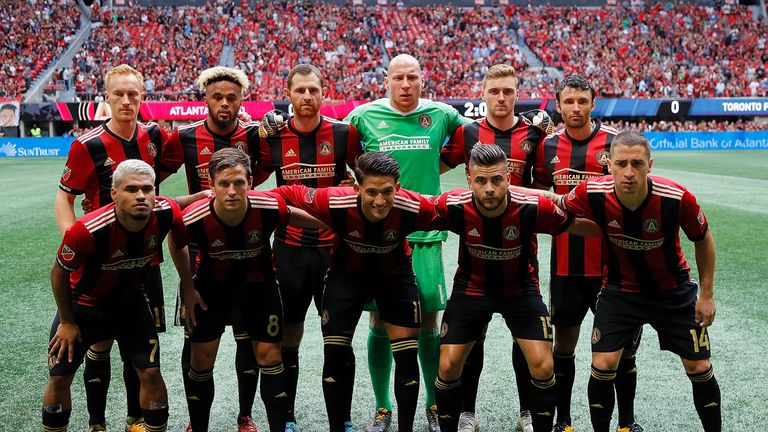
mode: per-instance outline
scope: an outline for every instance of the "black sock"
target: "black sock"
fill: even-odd
[[[169,415],[169,410],[167,404],[165,407],[153,410],[143,410],[144,424],[147,432],[164,432],[167,430],[167,426]]]
[[[557,422],[571,425],[571,402],[573,386],[575,378],[575,353],[565,354],[561,354],[554,352],[554,369],[557,382],[556,388],[557,396],[556,408],[557,414]]]
[[[438,410],[440,427],[442,432],[452,432],[457,431],[458,423],[462,408],[462,393],[464,392],[461,378],[453,381],[445,381],[438,377],[434,384],[435,388],[435,394]]]
[[[266,410],[270,431],[280,431],[284,430],[286,421],[286,403],[287,399],[285,370],[282,362],[274,365],[259,365],[261,376],[260,394]]]
[[[532,418],[533,428],[535,432],[551,432],[554,416],[556,398],[557,398],[556,380],[554,374],[549,379],[543,380],[531,379],[530,394],[530,409]]]
[[[635,423],[634,412],[634,404],[637,382],[637,372],[635,356],[632,353],[631,357],[622,357],[619,363],[614,384],[616,392],[616,402],[618,410],[619,426],[624,427]]]
[[[136,369],[128,362],[123,362],[123,378],[126,390],[127,415],[131,417],[138,418],[142,417],[142,411],[140,403],[140,391],[141,383]]]
[[[395,373],[394,392],[397,403],[398,415],[398,430],[405,432],[412,431],[418,398],[420,378],[418,362],[418,337],[406,338],[391,341],[393,355],[395,366]]]
[[[214,388],[213,368],[207,370],[199,371],[190,368],[189,375],[188,385],[186,389],[186,394],[191,426],[194,432],[208,432],[208,427],[211,407],[214,397]]]
[[[616,375],[615,371],[600,370],[592,366],[591,373],[588,385],[588,395],[591,421],[593,426],[594,432],[609,432],[611,418],[615,402],[614,395],[614,382]]]
[[[352,396],[352,386],[349,384],[354,382],[354,371],[355,357],[351,345],[352,340],[351,336],[345,335],[325,335],[324,336],[324,360],[322,378],[323,391],[329,423],[329,432],[344,432],[344,422],[350,418],[350,411]]]
[[[66,429],[69,422],[71,410],[63,410],[59,404],[58,406],[42,407],[42,432],[59,432]]]
[[[85,365],[83,375],[87,404],[87,408],[89,415],[89,425],[104,424],[108,389],[110,384],[111,375],[110,356],[110,350],[102,351],[95,351],[89,348],[85,357]]]
[[[529,396],[530,392],[530,382],[532,378],[529,370],[527,361],[523,352],[518,343],[513,343],[513,351],[512,362],[517,384],[517,389],[520,405],[520,412],[530,410]]]
[[[283,363],[285,368],[286,378],[286,391],[288,395],[287,405],[287,421],[292,422],[296,422],[294,408],[295,410],[295,401],[297,390],[299,371],[299,347],[283,347],[281,351]]]
[[[722,427],[721,418],[721,397],[719,385],[714,375],[711,365],[708,370],[704,372],[695,374],[687,374],[692,384],[694,404],[703,426],[705,432],[720,432]]]
[[[484,364],[484,344],[485,336],[476,341],[466,360],[463,368],[461,377],[462,387],[462,402],[461,411],[465,411],[474,413],[476,410],[476,402],[479,385],[479,381]]]
[[[251,339],[247,333],[243,332],[235,332],[236,351],[235,360],[235,366],[238,385],[239,417],[247,416],[251,416],[252,412],[252,408],[258,387],[259,371],[255,356]]]

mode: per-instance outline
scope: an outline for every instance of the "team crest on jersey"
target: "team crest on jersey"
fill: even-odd
[[[591,343],[594,344],[598,343],[600,341],[601,337],[601,333],[599,329],[597,328],[593,328],[592,334],[591,337]]]
[[[609,152],[607,151],[600,151],[596,156],[597,161],[599,164],[604,166],[607,165],[609,158]]]
[[[62,248],[61,255],[63,259],[67,261],[72,261],[70,260],[74,259],[75,255],[74,251],[66,244],[64,244]]]
[[[317,190],[315,189],[310,189],[305,193],[304,197],[304,201],[307,203],[312,203],[316,194]]]
[[[447,334],[448,328],[448,324],[444,322],[441,325],[440,332],[440,336],[441,338],[445,336]]]
[[[152,234],[148,239],[146,244],[146,248],[149,249],[155,248],[157,245],[157,239],[156,235]]]
[[[72,171],[68,166],[65,166],[61,178],[62,181],[66,181],[70,178]]]
[[[704,225],[705,221],[705,219],[704,214],[702,209],[700,209],[697,215],[697,220],[700,225]]]
[[[431,117],[427,114],[421,114],[418,119],[418,124],[424,128],[428,128],[432,125],[432,121]]]
[[[248,233],[248,242],[251,243],[256,243],[260,241],[261,236],[259,231],[257,230],[253,230]]]
[[[398,231],[393,229],[391,229],[384,232],[384,239],[387,241],[392,241],[396,240],[398,235]]]
[[[233,144],[233,147],[245,153],[246,153],[246,149],[247,147],[245,142],[241,141],[238,141]]]
[[[649,233],[653,234],[659,231],[659,223],[656,219],[651,218],[644,221],[643,226],[644,230]]]
[[[322,141],[318,146],[318,150],[319,154],[323,156],[327,156],[331,154],[332,152],[332,147],[330,143],[326,141]]]
[[[157,156],[157,148],[155,144],[151,142],[150,141],[147,145],[147,151],[152,158],[153,156],[153,158]]]
[[[527,154],[531,152],[533,148],[533,143],[528,140],[524,140],[520,143],[520,147],[523,152]]]
[[[517,239],[519,236],[519,229],[515,226],[512,225],[505,227],[503,231],[503,235],[505,239],[511,241]]]
[[[329,321],[329,314],[327,310],[323,310],[322,312],[321,319],[321,325],[326,325]]]

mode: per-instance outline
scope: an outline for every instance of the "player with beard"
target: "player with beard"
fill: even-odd
[[[347,166],[352,167],[356,158],[361,152],[360,139],[354,127],[348,123],[327,118],[320,114],[320,108],[328,87],[319,69],[309,64],[296,65],[289,73],[284,94],[292,104],[294,115],[283,128],[268,136],[261,139],[261,159],[258,164],[260,169],[275,173],[277,185],[300,184],[313,188],[337,186],[348,177]],[[299,373],[299,349],[304,331],[304,322],[308,308],[313,299],[319,315],[324,283],[335,238],[331,231],[323,229],[304,229],[287,226],[276,230],[274,245],[274,260],[285,313],[285,330],[282,345],[282,356],[288,382],[288,420],[285,430],[291,432],[299,430],[294,410]],[[353,431],[351,422],[348,418],[345,428]]]
[[[213,154],[220,149],[233,147],[251,156],[252,171],[256,173],[255,162],[258,158],[259,122],[242,122],[238,117],[243,97],[248,91],[249,83],[245,74],[237,69],[218,66],[202,71],[197,81],[198,86],[208,109],[208,118],[179,128],[172,135],[163,159],[163,165],[173,172],[185,165],[189,193],[195,198],[201,198],[210,192],[208,164]],[[236,346],[235,368],[237,372],[239,412],[237,422],[239,432],[252,432],[256,430],[251,414],[258,384],[258,366],[251,347],[251,339],[243,325],[241,317],[234,314],[231,319]],[[190,354],[189,338],[186,334],[181,359],[185,388],[189,386]],[[180,294],[177,298],[176,323],[182,326],[185,314]],[[197,252],[197,245],[190,243],[190,257],[193,263]]]

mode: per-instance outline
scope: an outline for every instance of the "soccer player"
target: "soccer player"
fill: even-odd
[[[563,232],[552,241],[550,296],[552,323],[555,329],[554,359],[558,385],[557,417],[554,432],[571,432],[571,397],[575,373],[575,351],[581,326],[588,309],[594,312],[598,294],[603,284],[603,268],[602,239],[582,237]],[[570,75],[560,82],[556,90],[556,105],[563,118],[565,128],[547,139],[537,150],[534,177],[537,187],[548,190],[552,187],[555,195],[564,195],[584,181],[608,174],[608,156],[611,144],[618,131],[600,123],[590,115],[595,105],[595,90],[587,80],[578,75]],[[637,374],[635,355],[642,330],[641,326],[625,347],[616,374],[615,384],[618,403],[620,432],[631,432],[642,430],[634,421],[634,402]]]
[[[417,354],[421,313],[420,300],[412,265],[411,250],[406,237],[415,231],[426,229],[434,217],[434,206],[419,194],[400,188],[398,164],[390,155],[380,152],[368,152],[358,157],[354,169],[357,182],[353,187],[337,187],[314,189],[301,185],[287,185],[274,189],[291,204],[303,209],[333,229],[339,239],[325,281],[321,319],[324,344],[323,389],[331,432],[348,431],[345,421],[350,418],[355,369],[355,359],[351,344],[355,329],[366,302],[375,298],[392,346],[395,364],[395,395],[399,409],[398,420],[399,431],[412,432],[419,389],[419,376]]]
[[[347,123],[320,116],[320,107],[327,90],[326,83],[319,69],[309,64],[296,65],[289,73],[284,94],[291,102],[294,113],[288,124],[273,135],[261,139],[261,151],[259,169],[276,173],[277,185],[300,184],[313,188],[336,186],[347,178],[347,166],[353,167],[355,158],[361,153],[360,139],[354,127]],[[313,299],[319,315],[324,282],[335,238],[332,231],[321,229],[299,229],[290,226],[277,229],[274,244],[274,257],[277,277],[283,300],[285,326],[282,347],[282,356],[288,382],[288,419],[285,432],[298,431],[294,410],[299,371],[299,349],[304,331],[304,322],[308,308]]]
[[[111,191],[112,175],[119,163],[129,159],[143,160],[154,168],[158,184],[168,173],[161,163],[167,137],[166,132],[155,123],[142,124],[138,122],[138,116],[144,93],[143,75],[130,66],[123,64],[112,69],[105,75],[106,101],[110,108],[111,118],[104,124],[73,141],[55,199],[55,216],[60,232],[64,235],[67,229],[75,222],[74,201],[77,195],[85,194],[89,209],[97,209],[112,202]],[[83,376],[90,415],[89,430],[101,431],[106,429],[105,415],[107,394],[110,381],[110,354],[112,343],[107,340],[91,347],[86,356]],[[153,264],[146,273],[145,291],[149,299],[158,333],[165,331],[164,303],[160,268]],[[140,428],[142,412],[139,403],[139,381],[133,367],[124,361],[123,377],[126,385],[127,409],[126,426]]]
[[[276,227],[284,227],[290,219],[294,224],[310,218],[304,212],[292,214],[281,197],[271,193],[252,191],[251,162],[246,154],[234,148],[225,148],[214,153],[209,162],[209,173],[213,197],[196,202],[185,209],[183,219],[190,237],[198,246],[194,283],[183,292],[191,351],[191,362],[188,382],[185,388],[191,421],[190,430],[197,432],[207,432],[214,391],[213,370],[220,339],[231,313],[238,315],[251,338],[253,350],[262,376],[261,397],[266,409],[270,431],[284,431],[286,410],[285,373],[279,348],[283,332],[283,315],[281,297],[273,270],[269,238]]]
[[[242,122],[238,117],[243,97],[249,89],[248,77],[239,69],[218,66],[202,71],[197,81],[198,88],[203,95],[208,111],[207,118],[179,128],[172,134],[163,159],[163,166],[175,173],[181,166],[185,166],[189,194],[200,199],[210,190],[208,164],[213,154],[220,149],[233,147],[249,155],[253,166],[248,168],[255,172],[260,172],[255,169],[255,162],[258,158],[259,122]],[[250,338],[241,320],[231,321],[236,347],[235,368],[237,377],[239,410],[237,421],[239,432],[254,432],[256,428],[252,419],[252,408],[257,390],[259,373]],[[181,358],[183,379],[185,388],[190,385],[189,376],[190,355],[189,336],[185,334],[185,340]],[[182,297],[177,295],[176,323],[183,324],[184,313]],[[193,239],[190,245],[190,259],[194,261],[197,251],[197,246]]]
[[[381,151],[391,154],[400,165],[403,187],[423,194],[436,195],[440,193],[440,169],[439,158],[440,150],[448,137],[462,124],[470,122],[449,105],[420,98],[424,81],[419,62],[408,54],[399,54],[391,60],[385,81],[390,96],[355,108],[346,118],[360,134],[365,151]],[[430,430],[435,431],[439,428],[432,383],[436,379],[439,357],[439,334],[437,326],[437,314],[445,308],[446,292],[442,260],[442,243],[448,237],[444,231],[416,232],[407,238],[413,248],[413,266],[419,288],[422,308],[422,329],[419,336],[419,356],[425,383],[427,415]],[[387,431],[391,421],[390,378],[392,364],[391,345],[374,303],[365,308],[372,311],[368,340],[368,364],[376,400],[376,413],[367,430],[371,432]]]
[[[531,187],[532,173],[536,152],[546,135],[548,127],[551,123],[545,111],[533,110],[515,116],[514,109],[517,98],[518,82],[515,69],[508,65],[498,64],[490,67],[483,80],[482,100],[488,105],[488,116],[459,127],[441,152],[441,173],[453,168],[460,164],[468,164],[473,146],[477,143],[498,145],[507,157],[510,185]],[[479,423],[475,415],[475,406],[480,375],[483,368],[485,329],[474,343],[462,370],[462,383],[464,400],[458,430],[471,432],[479,428]],[[530,379],[526,359],[518,344],[513,344],[513,364],[517,379],[520,404],[520,416],[517,421],[518,427],[526,432],[530,432],[532,420],[528,402],[528,383]],[[538,267],[534,235],[532,252],[529,256],[536,271],[534,280],[538,285]],[[529,118],[542,112],[545,119],[539,126],[534,126]]]
[[[189,272],[188,261],[179,258],[187,240],[179,208],[173,200],[155,196],[155,174],[153,168],[143,161],[132,159],[119,164],[112,177],[111,196],[114,202],[82,217],[66,230],[50,277],[58,313],[51,327],[49,346],[49,381],[44,395],[42,413],[43,431],[66,431],[72,407],[70,388],[75,373],[92,343],[117,340],[123,357],[137,372],[140,380],[140,414],[146,431],[166,431],[168,408],[166,388],[159,369],[160,350],[155,322],[145,292],[145,274],[151,267],[159,265],[162,243],[167,233],[172,232],[171,254],[180,273]]]
[[[606,284],[599,294],[592,334],[592,365],[588,388],[591,420],[595,432],[608,432],[614,404],[613,382],[616,378],[623,348],[634,335],[638,327],[648,323],[659,333],[660,347],[678,355],[692,384],[694,404],[705,431],[721,431],[720,390],[709,359],[711,350],[707,327],[713,323],[716,310],[714,299],[715,244],[705,216],[692,194],[682,186],[668,179],[649,175],[653,163],[648,140],[640,132],[622,131],[614,137],[609,154],[608,167],[611,174],[582,183],[561,199],[561,204],[569,213],[594,220],[603,231],[607,247]],[[694,244],[699,279],[698,283],[690,278],[690,269],[681,251],[679,232],[681,228]]]

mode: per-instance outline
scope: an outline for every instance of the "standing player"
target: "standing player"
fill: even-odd
[[[159,264],[163,239],[171,230],[173,235],[172,256],[181,276],[190,271],[179,250],[186,247],[186,233],[177,204],[172,200],[155,196],[155,174],[152,167],[140,160],[127,160],[118,165],[112,179],[111,196],[114,202],[82,217],[66,230],[51,275],[51,281],[58,312],[51,328],[49,347],[49,380],[43,400],[42,417],[43,431],[66,431],[71,411],[71,383],[89,345],[95,342],[117,340],[123,357],[137,372],[140,380],[140,405],[143,427],[149,432],[166,430],[168,415],[166,388],[159,369],[160,352],[155,322],[144,289],[146,271]],[[183,282],[191,283],[190,279],[181,277]]]
[[[459,264],[454,281],[454,287],[443,318],[439,377],[435,383],[442,432],[455,432],[459,424],[464,389],[460,377],[467,356],[495,312],[501,313],[527,360],[532,378],[529,389],[534,431],[551,431],[555,397],[555,382],[552,357],[552,338],[549,316],[538,289],[537,270],[531,263],[531,256],[535,254],[533,238],[536,232],[559,233],[570,227],[572,220],[546,198],[509,191],[508,161],[502,149],[496,145],[477,144],[471,149],[467,179],[471,190],[454,190],[435,199],[437,214],[449,229],[460,236]]]
[[[608,165],[611,175],[587,181],[579,185],[561,200],[561,204],[572,214],[594,220],[603,231],[608,250],[606,285],[599,294],[592,335],[592,366],[588,389],[591,420],[595,432],[608,432],[614,404],[613,382],[616,378],[623,347],[631,340],[639,326],[649,322],[658,333],[661,348],[679,355],[692,385],[694,404],[705,431],[721,431],[720,390],[710,362],[710,343],[707,330],[714,320],[716,311],[714,299],[715,244],[705,216],[692,194],[683,187],[667,179],[648,175],[652,167],[649,141],[640,132],[623,131],[614,138],[611,146]],[[700,283],[690,279],[690,269],[681,251],[679,232],[681,228],[694,245]]]
[[[210,189],[208,165],[213,154],[220,149],[234,147],[249,155],[254,166],[248,168],[255,172],[255,165],[258,155],[259,123],[243,123],[238,118],[243,96],[248,91],[249,83],[244,73],[237,69],[222,67],[212,67],[201,72],[197,82],[200,91],[203,95],[208,111],[208,118],[177,129],[172,135],[163,159],[163,166],[175,173],[183,164],[185,167],[189,193],[199,198]],[[251,417],[253,405],[258,385],[258,369],[251,345],[250,337],[240,320],[233,323],[233,332],[236,344],[236,358],[235,363],[238,385],[239,412],[237,422],[239,432],[254,432],[256,428]],[[185,389],[190,385],[189,376],[190,354],[189,337],[186,333],[181,360]],[[184,315],[180,295],[177,299],[177,323],[181,324]],[[193,240],[190,246],[190,258],[194,261],[197,251],[197,246]]]
[[[581,237],[565,233],[555,237],[552,243],[550,288],[552,323],[555,328],[554,358],[558,384],[557,418],[554,432],[572,432],[570,408],[575,371],[575,351],[580,331],[580,326],[588,309],[594,311],[598,293],[603,283],[603,268],[602,239]],[[555,195],[564,195],[584,181],[608,174],[608,156],[612,141],[618,132],[589,117],[595,103],[595,91],[589,82],[579,75],[567,76],[558,86],[556,91],[557,107],[565,122],[565,129],[550,137],[537,150],[534,177],[538,187],[545,189],[554,188]],[[624,348],[615,381],[619,415],[620,432],[632,432],[643,430],[634,422],[634,401],[637,373],[635,355],[642,328],[637,333]]]
[[[209,162],[209,173],[213,198],[197,201],[185,210],[184,219],[190,238],[199,246],[193,286],[188,286],[183,295],[188,318],[189,338],[191,349],[191,365],[186,393],[191,422],[191,431],[207,432],[214,391],[213,370],[220,339],[231,313],[239,316],[252,339],[252,347],[262,375],[261,396],[266,409],[270,431],[281,432],[285,429],[286,402],[285,373],[280,352],[283,329],[283,317],[281,297],[273,270],[269,238],[276,227],[284,227],[291,220],[297,220],[297,216],[287,208],[283,199],[273,193],[252,191],[251,163],[247,155],[237,149],[226,148],[215,152]]]
[[[321,318],[324,346],[323,389],[331,432],[346,431],[345,421],[350,418],[355,369],[355,359],[351,344],[355,329],[366,302],[374,298],[378,303],[387,334],[392,344],[395,363],[395,395],[398,405],[398,427],[403,432],[412,432],[419,389],[419,376],[417,354],[419,329],[421,325],[421,310],[418,290],[412,266],[411,251],[406,237],[414,231],[428,228],[434,216],[434,208],[428,200],[416,193],[400,189],[398,163],[390,156],[381,152],[369,152],[357,158],[355,172],[357,183],[354,188],[344,187],[312,189],[302,185],[283,186],[275,190],[292,204],[303,209],[332,228],[339,239],[325,281]]]
[[[391,154],[401,167],[403,187],[423,194],[436,195],[440,193],[440,175],[439,153],[447,138],[462,124],[470,122],[449,105],[420,98],[424,81],[419,62],[411,55],[401,54],[391,60],[385,81],[390,96],[356,108],[346,118],[360,133],[365,151],[381,151]],[[419,354],[425,385],[427,416],[430,430],[434,431],[439,429],[432,382],[436,379],[439,357],[439,333],[437,327],[437,313],[445,308],[446,293],[442,259],[442,242],[446,240],[448,234],[438,231],[413,233],[408,239],[413,248],[413,266],[420,292],[422,308],[422,328],[419,338]],[[374,304],[370,304],[367,309],[372,310],[370,332],[368,338],[368,364],[376,400],[377,412],[367,430],[372,432],[387,431],[391,420],[390,379],[392,360],[390,343]]]
[[[461,126],[455,131],[447,145],[441,151],[441,173],[453,168],[460,164],[468,164],[473,146],[477,143],[498,145],[506,156],[508,163],[509,181],[511,185],[531,187],[532,173],[536,152],[551,126],[551,122],[545,111],[535,110],[517,115],[513,114],[517,98],[518,82],[515,69],[508,65],[498,64],[490,67],[483,81],[483,91],[482,98],[488,106],[488,117]],[[480,427],[475,414],[475,406],[480,375],[483,367],[485,330],[480,337],[475,342],[464,365],[462,379],[464,400],[459,425],[461,431],[473,431]],[[514,344],[513,353],[513,365],[517,379],[520,404],[520,417],[517,422],[519,428],[523,430],[532,428],[532,420],[528,402],[529,391],[527,384],[530,380],[526,359],[518,344]],[[532,266],[535,270],[533,280],[538,288],[538,263],[536,257],[535,235],[530,256]],[[528,116],[532,118],[540,114],[540,123],[534,127]]]
[[[284,93],[293,106],[294,115],[287,125],[271,136],[261,139],[261,159],[258,165],[260,169],[276,173],[277,185],[301,184],[312,188],[338,186],[347,176],[347,165],[353,167],[355,158],[361,153],[360,139],[355,129],[349,124],[320,116],[320,107],[328,88],[319,69],[309,64],[302,64],[295,67],[289,72]],[[332,231],[321,229],[298,229],[290,226],[279,228],[276,232],[274,246],[274,257],[277,277],[282,296],[286,323],[282,347],[282,356],[288,382],[288,421],[285,432],[298,431],[294,410],[299,371],[299,349],[304,331],[304,320],[313,297],[319,315],[324,281],[335,239]]]
[[[111,194],[112,174],[118,164],[128,159],[141,159],[154,168],[157,180],[162,180],[167,174],[161,163],[167,137],[166,132],[155,123],[143,124],[138,122],[138,116],[144,93],[143,75],[130,66],[124,64],[111,69],[105,76],[106,100],[111,112],[111,117],[106,123],[83,135],[72,143],[56,197],[54,209],[57,223],[62,236],[75,221],[74,202],[76,196],[84,193],[93,210],[112,202]],[[90,417],[88,430],[101,431],[106,429],[105,415],[107,394],[110,381],[110,361],[111,341],[102,341],[87,352],[83,376]],[[159,266],[152,266],[146,273],[145,290],[149,298],[158,333],[165,331],[165,320],[162,284]],[[133,367],[124,361],[123,377],[126,385],[127,407],[127,428],[141,429],[141,409],[139,405],[139,381]]]

